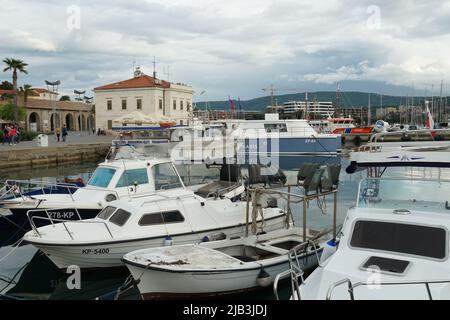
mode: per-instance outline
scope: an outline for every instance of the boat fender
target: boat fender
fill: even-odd
[[[330,239],[325,245],[320,259],[320,263],[322,263],[335,253],[337,249],[337,245],[335,240],[334,239]]]
[[[206,242],[213,241],[223,240],[226,239],[226,235],[222,232],[220,233],[218,233],[204,236],[202,240],[202,242]]]
[[[164,240],[164,246],[172,246],[173,244],[173,240],[171,236],[169,235],[167,235]]]
[[[272,283],[272,277],[262,268],[256,280],[257,284],[262,287],[269,287]]]

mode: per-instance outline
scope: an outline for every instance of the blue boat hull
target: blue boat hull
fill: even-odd
[[[255,164],[268,165],[272,164],[285,170],[290,170],[299,169],[303,163],[307,162],[322,163],[337,163],[339,159],[338,155],[341,150],[341,137],[331,137],[329,138],[289,138],[252,140],[246,139],[243,146],[237,151],[238,159],[238,163],[243,164]]]

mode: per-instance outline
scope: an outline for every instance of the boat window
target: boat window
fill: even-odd
[[[178,211],[170,211],[168,212],[156,213],[146,214],[142,216],[138,223],[141,226],[155,225],[167,223],[174,223],[183,222],[184,218],[182,214]]]
[[[266,132],[287,132],[287,127],[285,123],[275,123],[273,124],[264,124],[264,125]]]
[[[176,165],[176,168],[182,179],[185,186],[189,186],[198,185],[209,183],[213,181],[216,181],[220,179],[220,168],[211,166],[209,169],[205,164],[184,164],[182,165]]]
[[[447,255],[446,239],[447,233],[444,228],[398,223],[374,221],[368,221],[360,220],[355,223],[350,243],[352,247],[359,248],[386,251],[420,256],[437,259],[445,259]]]
[[[135,184],[141,185],[142,184],[148,184],[148,177],[147,170],[146,168],[143,168],[139,169],[133,169],[127,170],[123,173],[116,186],[117,188],[120,187],[124,187],[131,186]]]
[[[152,172],[154,177],[155,185],[155,190],[165,190],[170,189],[181,188],[182,186],[180,179],[171,163],[162,163],[152,166]]]
[[[123,226],[127,221],[131,215],[129,212],[122,209],[119,209],[110,219],[109,221],[119,226]]]
[[[371,178],[361,181],[357,206],[363,208],[394,209],[401,209],[413,211],[436,212],[450,214],[450,182],[442,180],[443,181],[410,179],[390,179],[392,178],[379,179]],[[426,172],[421,172],[422,176]]]
[[[117,208],[109,206],[101,210],[97,216],[99,218],[106,220],[114,213]]]
[[[98,167],[94,172],[91,178],[88,183],[88,185],[98,187],[106,188],[109,184],[116,171],[117,170],[109,168],[103,167]]]

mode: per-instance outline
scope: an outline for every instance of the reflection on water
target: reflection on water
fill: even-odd
[[[123,285],[129,274],[127,268],[118,268],[105,270],[89,271],[81,271],[81,290],[68,290],[66,283],[69,275],[55,267],[47,257],[30,245],[24,245],[16,249],[5,260],[1,259],[13,249],[9,247],[0,248],[0,294],[7,294],[8,296],[32,299],[113,299],[116,295],[118,289]],[[356,203],[358,184],[361,179],[366,177],[365,171],[359,172],[350,176],[345,173],[345,168],[348,164],[348,160],[342,158],[342,167],[338,197],[338,224],[342,223],[348,208]],[[95,163],[82,166],[63,167],[41,171],[25,171],[13,176],[1,176],[0,181],[7,178],[20,179],[28,179],[59,180],[69,176],[73,178],[81,175],[85,180],[95,168]],[[332,226],[332,212],[333,208],[332,197],[328,196],[321,211],[315,203],[311,203],[308,212],[308,228],[323,228]],[[431,175],[443,177],[450,176],[450,170],[440,170],[420,169],[414,170],[402,168],[392,168],[387,171],[386,176],[406,176],[421,177],[421,175]],[[244,294],[236,296],[237,299],[273,299],[273,293],[270,287],[255,294],[249,295]],[[123,291],[119,299],[140,299],[140,294],[134,286],[130,289]],[[301,226],[302,209],[299,204],[292,206],[295,224]],[[280,296],[286,300],[289,296],[289,283],[284,281],[284,286],[281,287]],[[296,171],[289,171],[288,175],[297,175]],[[298,189],[293,191],[299,193]]]

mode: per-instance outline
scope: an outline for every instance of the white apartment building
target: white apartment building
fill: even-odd
[[[159,119],[163,120],[169,118],[182,125],[188,123],[190,113],[192,112],[192,102],[193,92],[192,87],[185,84],[177,83],[172,83],[146,75],[141,73],[137,73],[134,78],[98,87],[94,89],[95,97],[95,122],[98,129],[110,131],[113,125],[113,120],[119,118],[132,112],[137,111],[158,120]]]
[[[287,114],[296,112],[302,109],[306,114],[306,112],[310,115],[316,117],[326,118],[333,115],[335,111],[332,101],[290,101],[283,104],[283,113]]]

